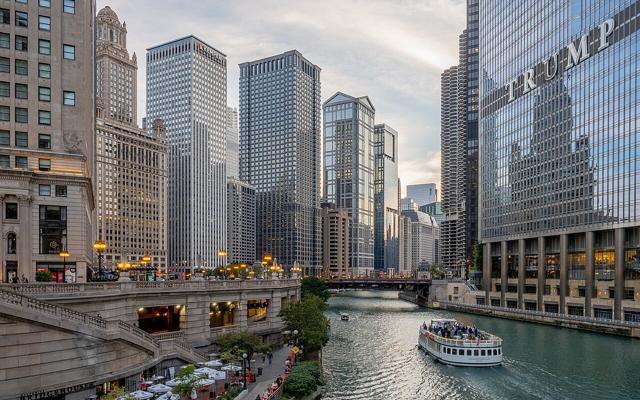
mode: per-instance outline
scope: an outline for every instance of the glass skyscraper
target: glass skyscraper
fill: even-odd
[[[480,236],[483,243],[483,292],[478,292],[477,301],[516,308],[635,321],[640,321],[640,194],[639,81],[637,75],[640,64],[639,47],[640,3],[635,1],[599,0],[588,2],[578,0],[505,2],[488,0],[480,6],[480,211]]]
[[[256,191],[257,243],[256,251],[258,260],[269,254],[279,263],[288,268],[297,262],[308,273],[320,273],[322,252],[321,237],[321,219],[319,198],[320,184],[320,68],[307,60],[296,49],[272,57],[240,64],[240,179],[253,185]]]
[[[374,206],[375,213],[374,220],[374,269],[378,271],[391,272],[399,272],[399,212],[400,192],[398,176],[398,133],[392,128],[385,124],[376,124],[374,128]]]
[[[218,251],[226,248],[227,194],[225,150],[227,137],[227,62],[224,54],[192,35],[147,50],[147,120],[163,119],[166,126],[169,151],[168,174],[168,252],[170,270],[177,272],[188,272],[195,266],[212,268],[223,264],[225,260],[217,255]]]
[[[324,195],[327,202],[335,204],[339,208],[347,209],[352,220],[351,227],[350,253],[351,259],[350,266],[352,274],[361,275],[371,273],[374,267],[374,151],[373,142],[375,109],[367,96],[357,98],[338,92],[324,103]]]

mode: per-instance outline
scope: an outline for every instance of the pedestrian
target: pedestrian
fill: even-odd
[[[272,364],[273,354],[270,350],[267,355],[269,364],[270,365]]]

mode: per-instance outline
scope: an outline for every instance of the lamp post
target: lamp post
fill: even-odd
[[[223,249],[219,249],[217,253],[218,257],[225,257],[227,256],[227,252]],[[223,260],[222,264],[223,270],[223,276],[226,281],[226,270],[224,264],[225,264]]]
[[[141,259],[141,265],[144,267],[151,262],[151,257],[148,255],[143,255]],[[144,271],[145,276],[145,280],[148,280],[146,268]],[[154,277],[155,279],[155,276]]]
[[[243,353],[242,355],[243,361],[243,371],[244,387],[245,391],[247,388],[247,384],[246,367],[247,357],[248,357],[247,353]]]
[[[63,274],[66,274],[66,258],[70,256],[70,253],[66,250],[62,250],[59,252],[59,256],[63,258]]]
[[[98,276],[102,276],[102,262],[103,252],[107,249],[107,245],[105,241],[104,241],[99,240],[94,242],[93,247],[96,252],[97,252],[98,256]]]

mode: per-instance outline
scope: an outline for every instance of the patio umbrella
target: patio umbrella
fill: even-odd
[[[171,387],[160,383],[151,386],[147,388],[148,391],[152,393],[162,393],[169,392],[171,389]]]
[[[140,390],[138,390],[136,391],[129,394],[129,395],[133,397],[137,400],[141,400],[153,398],[154,396],[154,394],[152,393]]]
[[[175,386],[176,386],[181,383],[182,383],[182,380],[177,378],[170,380],[164,383],[167,385],[172,387]]]
[[[206,386],[211,385],[215,383],[215,381],[211,379],[204,378],[195,382],[195,385],[198,387]]]
[[[223,365],[223,363],[219,360],[213,360],[203,363],[204,366],[209,367],[222,367]]]
[[[210,377],[216,373],[217,371],[214,369],[206,367],[202,367],[202,368],[195,369],[194,372],[197,373],[206,375],[209,377]]]
[[[234,365],[228,365],[221,368],[222,371],[230,371],[237,372],[241,370],[242,370],[242,368],[238,366]]]
[[[157,398],[156,400],[179,400],[180,398],[180,396],[172,394],[171,392],[167,392]]]

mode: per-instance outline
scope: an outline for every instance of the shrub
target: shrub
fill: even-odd
[[[319,362],[303,362],[294,366],[284,384],[284,391],[286,395],[292,396],[297,398],[306,396],[314,392],[318,386],[323,384],[322,374]]]
[[[314,295],[320,298],[326,302],[330,296],[326,282],[322,279],[313,276],[309,276],[303,278],[301,282],[301,293],[302,297],[309,295]]]
[[[54,279],[50,271],[46,270],[38,270],[40,271],[36,271],[36,273],[35,278],[37,282],[50,282]]]

